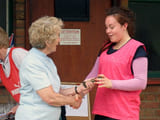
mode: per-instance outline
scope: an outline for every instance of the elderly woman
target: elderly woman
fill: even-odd
[[[82,88],[83,85],[77,87],[64,90],[63,91],[60,87],[60,79],[57,73],[57,70],[55,65],[51,58],[50,59],[47,55],[52,53],[56,51],[56,48],[60,40],[59,34],[60,36],[61,27],[63,26],[63,22],[59,19],[55,17],[50,17],[47,16],[40,18],[34,22],[32,24],[30,28],[29,29],[29,36],[30,44],[32,45],[32,49],[29,52],[25,59],[22,63],[20,70],[20,79],[21,87],[20,91],[21,95],[20,100],[20,104],[15,117],[16,120],[59,120],[60,115],[61,111],[60,106],[67,105],[69,105],[74,108],[79,108],[82,100],[80,96],[81,95],[75,94],[81,92]],[[73,95],[68,95],[71,94]]]

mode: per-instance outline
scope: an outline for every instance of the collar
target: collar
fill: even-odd
[[[4,60],[5,61],[0,60],[0,64],[3,64],[7,61],[11,48],[7,48],[7,51],[6,56]]]

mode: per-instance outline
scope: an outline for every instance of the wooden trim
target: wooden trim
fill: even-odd
[[[13,32],[15,36],[16,36],[16,0],[13,0]],[[15,42],[14,40],[16,46],[16,37],[15,38]]]
[[[160,78],[149,78],[148,81],[148,83],[146,84],[151,85],[160,85]]]
[[[29,38],[28,33],[28,29],[30,25],[30,20],[29,22],[30,18],[30,14],[29,9],[30,11],[30,5],[29,7],[30,0],[26,0],[26,7],[25,5],[26,9],[25,7],[26,12],[25,17],[26,15],[26,19],[25,32],[25,47],[26,49],[30,49]]]

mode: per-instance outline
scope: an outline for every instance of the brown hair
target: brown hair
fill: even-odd
[[[114,7],[112,8],[111,8],[107,11],[106,16],[106,17],[108,16],[112,16],[110,15],[114,16],[117,21],[122,25],[125,25],[123,24],[128,23],[128,28],[127,26],[128,34],[131,36],[129,37],[134,37],[135,35],[135,20],[136,20],[134,12],[130,10],[127,8],[118,7]]]
[[[8,48],[9,46],[9,40],[8,35],[2,27],[0,27],[0,48]]]
[[[118,7],[115,7],[108,9],[106,14],[106,18],[108,16],[114,16],[117,21],[122,25],[125,25],[123,24],[128,23],[128,25],[127,30],[130,37],[134,37],[135,35],[135,22],[136,18],[134,12],[128,9],[129,8]],[[106,41],[100,50],[99,55],[108,48],[111,44],[110,43],[109,45],[110,41],[109,39],[108,41]]]

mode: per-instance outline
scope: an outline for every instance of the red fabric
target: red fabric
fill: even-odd
[[[13,49],[14,49],[16,48],[11,48],[9,55],[10,67],[10,74],[8,78],[6,76],[3,70],[2,65],[0,65],[0,77],[3,84],[10,93],[14,99],[15,101],[19,103],[20,95],[19,90],[20,86],[19,71],[13,61],[12,57],[12,53]]]
[[[139,120],[139,111],[140,99],[139,95],[141,91],[140,90],[136,91],[125,91],[113,89],[103,88],[97,88],[97,91],[94,104],[93,110],[93,114],[97,114],[110,117],[113,118],[123,120]],[[143,44],[137,41],[132,39],[126,44],[117,51],[114,53],[110,54],[106,54],[106,53],[108,49],[104,51],[101,55],[99,59],[99,74],[103,74],[108,78],[112,80],[126,80],[131,79],[135,76],[132,75],[131,69],[132,61],[136,51],[139,46],[143,45]]]

